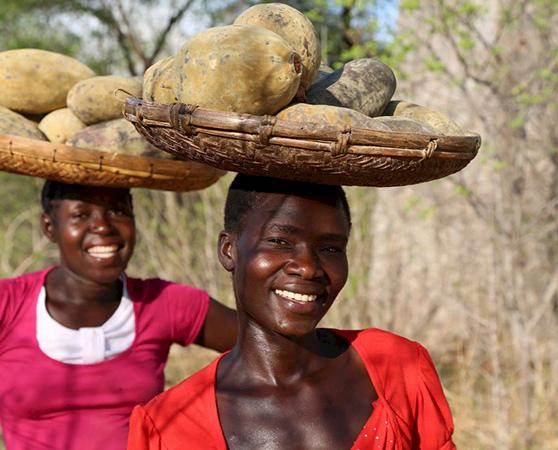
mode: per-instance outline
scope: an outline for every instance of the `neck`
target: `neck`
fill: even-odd
[[[119,301],[122,295],[122,282],[118,279],[108,283],[99,283],[79,276],[63,266],[59,266],[50,272],[47,276],[45,286],[47,293],[47,298],[60,302],[81,305],[103,304],[112,302]]]
[[[323,367],[329,356],[318,338],[318,334],[315,329],[310,333],[301,337],[288,337],[272,331],[266,330],[249,321],[242,325],[234,348],[230,355],[231,372],[246,378],[253,383],[277,386],[288,385],[310,376]]]

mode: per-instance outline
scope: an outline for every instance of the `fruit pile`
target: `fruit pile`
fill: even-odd
[[[163,59],[147,69],[143,77],[98,76],[86,66],[67,56],[41,50],[25,49],[0,52],[0,134],[11,134],[107,151],[164,156],[137,133],[133,125],[122,117],[122,102],[114,94],[118,89],[145,100],[166,104],[180,102],[218,110],[259,115],[275,115],[280,119],[298,122],[348,126],[389,131],[461,136],[464,132],[450,119],[436,111],[410,102],[391,100],[396,88],[396,78],[391,68],[377,59],[369,58],[352,60],[336,71],[322,63],[319,38],[311,22],[300,12],[286,4],[272,3],[253,6],[240,15],[231,25],[206,29],[189,39],[176,55]]]
[[[272,3],[253,6],[241,14],[232,25],[212,28],[202,31],[186,42],[176,55],[158,62],[147,70],[144,77],[143,99],[160,103],[181,102],[218,110],[260,115],[269,114],[285,120],[308,123],[313,122],[390,131],[450,135],[460,135],[464,132],[450,119],[435,110],[404,101],[391,101],[397,85],[392,69],[377,59],[369,58],[352,60],[336,71],[321,63],[320,42],[312,23],[300,12],[286,4]]]
[[[13,135],[117,153],[165,157],[166,153],[158,151],[139,135],[132,124],[122,117],[122,101],[115,96],[115,91],[120,89],[134,96],[141,96],[143,85],[143,77],[97,76],[89,67],[70,57],[52,52],[34,49],[19,49],[0,52],[0,134]]]

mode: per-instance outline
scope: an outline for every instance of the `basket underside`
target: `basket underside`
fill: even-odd
[[[199,109],[183,104],[161,105],[130,98],[126,103],[125,116],[150,143],[162,150],[182,158],[198,161],[221,169],[256,175],[328,184],[372,186],[380,187],[410,185],[441,178],[460,171],[474,158],[480,145],[480,137],[476,135],[457,137],[436,136],[325,126],[299,125],[278,120],[269,116],[253,116]]]
[[[13,173],[68,183],[119,188],[146,188],[182,192],[202,189],[209,186],[219,179],[223,172],[212,167],[189,161],[160,159],[156,158],[112,153],[57,144],[14,136],[0,135],[0,170]]]

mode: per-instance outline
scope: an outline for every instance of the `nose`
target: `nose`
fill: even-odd
[[[90,227],[92,231],[100,234],[104,234],[108,233],[112,231],[112,224],[110,220],[105,212],[97,211],[91,217]]]
[[[319,256],[317,252],[305,245],[295,249],[291,257],[284,268],[286,272],[291,275],[295,275],[308,280],[319,278],[324,276],[324,271]]]

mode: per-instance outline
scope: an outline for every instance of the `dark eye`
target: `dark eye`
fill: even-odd
[[[109,214],[113,217],[131,217],[132,213],[127,210],[129,209],[117,207],[109,210]]]
[[[275,237],[270,237],[272,238],[268,238],[267,241],[272,244],[279,246],[285,246],[289,245],[289,242],[286,240],[281,238]]]
[[[327,246],[322,249],[324,252],[331,253],[344,253],[345,249],[341,247],[337,246]]]
[[[75,220],[81,220],[87,218],[87,214],[84,212],[78,211],[76,211],[71,214],[71,218]]]

